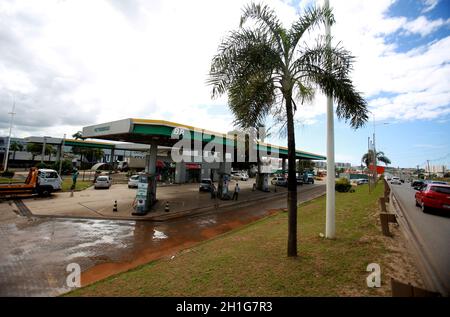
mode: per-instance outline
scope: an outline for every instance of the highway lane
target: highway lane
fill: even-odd
[[[441,213],[423,213],[419,207],[416,207],[414,197],[415,191],[410,185],[410,183],[405,183],[401,185],[390,185],[394,192],[395,196],[401,205],[409,223],[410,223],[418,238],[422,248],[428,257],[431,265],[448,294],[450,294],[450,212],[446,215]]]

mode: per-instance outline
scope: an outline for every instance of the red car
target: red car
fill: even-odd
[[[415,197],[416,202],[416,206],[420,206],[425,213],[429,208],[433,208],[450,211],[450,185],[434,184],[429,184],[421,190],[416,192]]]

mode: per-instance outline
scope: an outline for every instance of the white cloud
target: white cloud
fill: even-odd
[[[387,15],[388,10],[393,1],[389,0],[369,1],[347,0],[335,0],[331,2],[337,23],[332,27],[333,44],[338,41],[356,57],[354,65],[353,79],[356,86],[369,101],[369,109],[375,113],[377,120],[393,119],[398,120],[439,119],[450,113],[450,36],[444,38],[416,48],[406,52],[396,52],[397,43],[386,43],[385,37],[409,28],[410,32],[427,34],[449,22],[441,20],[428,20],[421,17],[409,22],[405,17],[391,17]],[[319,94],[311,107],[299,112],[296,116],[309,119],[321,114],[325,114],[325,101]],[[422,30],[415,27],[422,23]],[[377,96],[383,93],[390,93],[382,97]]]
[[[81,126],[128,117],[162,118],[220,131],[231,130],[232,117],[227,108],[226,99],[210,100],[210,88],[205,83],[211,60],[222,38],[231,30],[237,28],[242,7],[250,1],[244,0],[216,1],[147,1],[141,0],[125,1],[70,1],[48,0],[39,2],[1,1],[0,9],[0,114],[10,112],[11,94],[19,95],[15,134],[19,136],[49,133],[60,134],[78,130]],[[405,17],[388,17],[386,13],[393,0],[364,1],[356,0],[333,0],[330,4],[334,7],[337,24],[332,28],[332,35],[356,56],[353,78],[358,89],[371,99],[369,105],[379,118],[390,118],[412,120],[423,118],[439,118],[449,112],[450,37],[404,53],[396,53],[396,43],[386,44],[385,36],[401,31],[426,35],[448,22],[420,17],[409,22]],[[318,93],[313,105],[302,105],[295,118],[304,124],[317,123],[317,117],[325,113],[325,98]],[[295,2],[278,0],[269,2],[287,27],[296,17],[296,8],[290,6]],[[8,116],[0,115],[0,134],[6,134]],[[52,114],[51,120],[41,121],[39,114],[43,109]],[[393,97],[375,98],[380,92],[390,92]],[[300,9],[310,4],[312,0],[300,1]]]
[[[439,0],[422,0],[422,1],[424,4],[424,9],[423,7],[422,13],[426,13],[429,12],[435,8],[439,2]]]
[[[406,31],[406,34],[412,34],[416,33],[421,35],[422,37],[428,35],[432,33],[441,27],[450,24],[450,19],[445,20],[443,19],[429,20],[424,16],[420,16],[414,20],[409,21],[401,27]]]

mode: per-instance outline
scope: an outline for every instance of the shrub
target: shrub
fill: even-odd
[[[15,173],[14,171],[7,170],[3,172],[0,175],[3,177],[9,178],[13,178],[13,177]]]
[[[43,169],[47,168],[47,165],[44,163],[40,163],[36,164],[36,167],[39,169]]]
[[[61,168],[61,174],[64,175],[69,175],[72,171],[73,170],[72,163],[70,160],[66,160],[66,159],[62,161]],[[57,171],[59,170],[59,166],[60,162],[58,161],[54,163],[53,162],[52,169],[53,169]]]
[[[335,186],[335,190],[339,192],[348,192],[352,187],[351,183],[350,182],[347,178],[341,178],[337,180]]]

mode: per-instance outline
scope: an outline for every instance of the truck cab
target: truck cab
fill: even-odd
[[[30,196],[31,195],[37,194],[41,196],[49,196],[52,192],[56,191],[61,190],[62,180],[58,173],[54,170],[50,169],[38,169],[34,167],[31,168],[27,177],[25,183],[3,184],[0,185],[0,197]]]
[[[38,172],[37,189],[36,189],[38,194],[42,195],[47,196],[52,192],[58,191],[61,190],[62,180],[58,173],[55,170],[51,169],[39,169]]]

